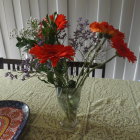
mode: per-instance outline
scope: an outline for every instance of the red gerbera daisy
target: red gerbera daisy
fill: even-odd
[[[75,55],[75,52],[73,48],[72,47],[72,46],[56,45],[49,45],[45,44],[42,46],[35,45],[33,48],[30,49],[29,53],[33,55],[40,60],[40,63],[44,63],[48,60],[50,60],[52,62],[52,66],[55,67],[56,67],[56,66],[58,62],[61,58],[66,58],[72,60],[73,60],[73,57],[71,57]]]
[[[123,42],[125,41],[123,40],[119,37],[115,37],[111,39],[112,43],[112,47],[115,48],[119,56],[123,57],[128,59],[129,63],[131,61],[133,64],[136,60],[136,57],[132,51],[127,47],[127,43]]]
[[[66,20],[66,16],[65,16],[62,14],[58,14],[56,18],[57,19],[54,19],[54,15],[51,15],[49,16],[52,21],[54,21],[57,26],[57,30],[61,30],[65,28],[67,25],[68,21]]]
[[[51,21],[53,21],[56,25],[57,26],[56,30],[62,30],[66,27],[68,22],[66,18],[67,17],[62,14],[58,14],[58,16],[57,14],[55,18],[54,15],[50,15],[49,17]],[[40,22],[40,27],[38,33],[38,35],[36,35],[40,38],[43,38],[42,29],[44,28],[42,22]],[[53,26],[47,22],[49,21],[45,18],[41,21],[44,21],[48,24],[48,28],[49,27]]]
[[[68,21],[67,21],[65,16],[61,14],[59,15],[58,15],[55,21],[55,22],[57,26],[57,30],[61,30],[65,28],[67,24]]]

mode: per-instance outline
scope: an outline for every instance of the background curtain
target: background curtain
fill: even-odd
[[[126,42],[128,43],[128,47],[134,52],[137,57],[138,61],[133,65],[127,61],[121,58],[117,58],[107,64],[106,69],[106,78],[113,78],[131,80],[139,80],[140,78],[140,20],[139,16],[140,10],[140,0],[0,0],[0,57],[9,58],[21,58],[21,52],[15,47],[16,41],[15,39],[10,39],[9,34],[11,30],[15,28],[20,29],[26,26],[26,22],[30,17],[34,17],[40,19],[48,14],[52,14],[55,10],[56,12],[65,14],[70,22],[70,27],[68,31],[68,36],[72,35],[72,33],[76,26],[76,20],[80,17],[87,18],[90,22],[97,21],[107,21],[126,34]],[[112,55],[113,51],[108,52],[106,58]]]

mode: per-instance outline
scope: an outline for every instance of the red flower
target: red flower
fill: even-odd
[[[73,57],[71,57],[75,55],[75,52],[73,48],[72,47],[72,46],[56,45],[49,45],[45,44],[42,46],[35,45],[35,47],[31,48],[29,52],[31,54],[36,55],[34,56],[40,60],[40,63],[45,63],[48,59],[52,62],[52,66],[55,67],[56,67],[56,66],[58,62],[61,58],[66,58],[72,60],[73,60]]]
[[[56,30],[63,30],[67,25],[68,21],[66,20],[66,16],[63,15],[63,14],[59,14],[55,17],[57,18],[54,18],[54,15],[50,15],[49,17],[51,21],[52,21],[56,24],[57,28]],[[39,26],[40,24],[39,30],[37,36],[42,39],[43,38],[42,29],[44,28],[42,22],[40,22]],[[48,25],[49,28],[51,25],[49,25],[48,20],[45,18],[44,17],[42,21],[45,21]]]
[[[61,14],[59,15],[58,15],[55,21],[55,22],[57,26],[57,30],[61,30],[65,28],[67,24],[68,21],[67,21],[65,16]]]
[[[51,21],[54,21],[54,15],[50,15],[49,17]]]
[[[136,57],[132,51],[128,48],[127,49],[127,45],[124,41],[124,33],[120,32],[117,28],[116,30],[112,25],[110,25],[106,22],[94,22],[90,24],[90,28],[92,32],[98,32],[100,33],[109,35],[109,38],[107,39],[111,39],[112,43],[112,47],[116,49],[118,55],[122,57],[126,58],[133,63],[136,61]]]
[[[97,22],[94,22],[90,24],[90,28],[92,32],[97,32],[110,35],[111,37],[120,36],[123,40],[124,38],[124,33],[123,33],[116,29],[111,25],[110,25],[106,22],[99,22],[101,23]]]
[[[52,21],[54,21],[57,26],[57,30],[61,30],[65,28],[67,25],[68,21],[66,20],[66,16],[65,16],[62,14],[58,14],[56,18],[57,19],[54,19],[54,15],[51,15],[49,16]]]
[[[127,47],[127,43],[123,42],[125,41],[123,40],[119,37],[115,37],[111,39],[112,43],[112,47],[115,48],[119,56],[124,57],[122,58],[127,58],[130,63],[130,60],[133,64],[136,60],[136,57],[132,51],[128,48]]]

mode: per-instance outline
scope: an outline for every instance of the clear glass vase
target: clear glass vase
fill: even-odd
[[[65,88],[57,87],[56,90],[58,102],[63,111],[65,115],[63,120],[60,123],[60,124],[63,128],[71,130],[75,128],[77,124],[77,110],[79,106],[80,96],[81,92],[81,88],[76,89],[74,88]]]

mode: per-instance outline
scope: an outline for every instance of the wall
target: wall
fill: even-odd
[[[132,80],[140,80],[140,63],[139,59],[140,51],[140,30],[139,26],[140,24],[140,20],[139,16],[140,10],[139,6],[140,4],[140,0],[0,0],[0,57],[11,58],[21,58],[22,51],[17,49],[15,46],[17,40],[13,39],[11,40],[9,37],[9,32],[14,28],[22,29],[20,28],[26,27],[26,22],[31,16],[40,19],[47,14],[51,14],[55,11],[65,14],[70,22],[71,25],[68,31],[68,36],[72,35],[72,33],[76,26],[76,20],[80,17],[89,18],[90,22],[95,21],[107,21],[126,34],[126,42],[128,43],[128,47],[133,51],[134,51],[138,59],[138,61],[133,65],[125,60],[121,58],[117,58],[107,64],[106,71],[106,77],[111,78],[125,79]],[[113,51],[107,52],[107,58],[112,55]]]

